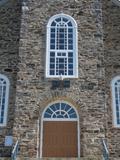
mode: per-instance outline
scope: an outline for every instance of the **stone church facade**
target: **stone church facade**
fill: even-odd
[[[10,0],[6,1],[2,0],[0,3],[0,156],[10,156],[11,150],[11,145],[7,143],[13,140],[13,145],[18,139],[20,148],[18,156],[22,160],[26,157],[32,158],[53,157],[77,157],[81,159],[103,160],[103,149],[102,140],[105,140],[110,160],[118,160],[120,157],[120,110],[120,42],[120,12],[119,1],[97,0],[34,0],[22,1]]]

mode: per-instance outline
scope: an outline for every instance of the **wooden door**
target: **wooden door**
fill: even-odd
[[[44,121],[43,124],[43,147],[42,156],[45,157],[78,157],[78,147],[77,130],[77,122],[75,121]]]

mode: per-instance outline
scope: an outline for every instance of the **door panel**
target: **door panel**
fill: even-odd
[[[75,121],[44,121],[43,124],[43,157],[78,157],[78,148],[77,131],[77,122]]]

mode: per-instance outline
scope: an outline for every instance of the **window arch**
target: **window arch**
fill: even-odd
[[[113,118],[114,126],[116,127],[120,127],[120,76],[116,76],[115,79],[114,77],[111,84],[112,88],[112,103],[113,105],[112,104],[113,110]]]
[[[73,120],[77,120],[77,116],[78,117],[76,112],[75,109],[68,104],[64,102],[57,102],[53,104],[48,107],[45,111],[43,117],[44,121],[45,119],[48,120],[48,119],[52,120],[50,119],[55,120],[59,120],[63,119],[66,120],[70,120],[70,118],[73,122]]]
[[[46,56],[46,77],[51,78],[58,78],[61,76],[64,78],[74,78],[78,77],[78,59],[77,40],[77,25],[74,19],[70,16],[62,13],[63,14],[58,14],[50,18],[50,19],[47,26],[47,37]]]
[[[1,74],[0,75],[0,126],[5,126],[6,125],[7,115],[8,102],[9,88],[9,81],[7,77]]]

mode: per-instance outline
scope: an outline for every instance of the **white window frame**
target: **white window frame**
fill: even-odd
[[[46,121],[76,121],[77,123],[77,131],[78,145],[78,158],[80,158],[80,131],[79,116],[78,111],[76,109],[72,104],[67,102],[63,100],[56,100],[58,101],[51,102],[44,110],[42,114],[41,121],[41,132],[40,136],[41,134],[40,139],[40,158],[42,158],[42,154],[43,144],[43,122]],[[76,118],[44,118],[44,115],[46,111],[51,105],[56,104],[57,103],[63,103],[67,104],[73,108],[77,116]]]
[[[47,38],[46,45],[46,70],[45,74],[46,78],[61,78],[62,76],[63,80],[65,78],[78,78],[78,40],[77,25],[76,21],[70,16],[62,13],[60,14],[55,15],[50,18],[48,23],[47,26],[47,35],[46,40]],[[50,75],[49,70],[50,72],[50,50],[51,52],[50,45],[50,37],[51,39],[50,34],[51,32],[50,31],[52,22],[56,19],[61,17],[68,19],[72,24],[73,32],[73,52],[72,50],[73,54],[73,75],[59,75],[53,74],[55,75]],[[62,51],[62,50],[60,50],[54,49],[54,52]],[[68,52],[68,50],[64,49],[66,50],[63,50],[63,52],[66,51],[64,52]],[[56,67],[55,65],[55,69],[56,71]],[[68,59],[68,54],[67,57]],[[55,64],[56,66],[56,61]],[[67,63],[68,65],[68,62]]]
[[[114,127],[120,128],[120,124],[117,123],[117,117],[116,112],[117,114],[116,103],[115,90],[115,84],[119,79],[120,81],[120,76],[117,76],[113,78],[111,82],[111,86],[112,96],[112,104],[113,118],[113,123]],[[119,105],[118,103],[119,107],[119,111],[120,109],[120,98],[119,101]],[[119,94],[120,94],[120,93],[119,92]],[[120,112],[119,113],[120,115]]]
[[[2,127],[6,126],[7,122],[7,117],[8,105],[9,93],[9,89],[10,83],[8,78],[4,75],[0,74],[0,78],[4,79],[6,82],[6,87],[5,100],[4,113],[3,123],[0,123],[0,127]],[[2,103],[1,104],[2,106]],[[1,112],[1,109],[0,111]],[[0,114],[1,114],[2,113],[0,113]]]

